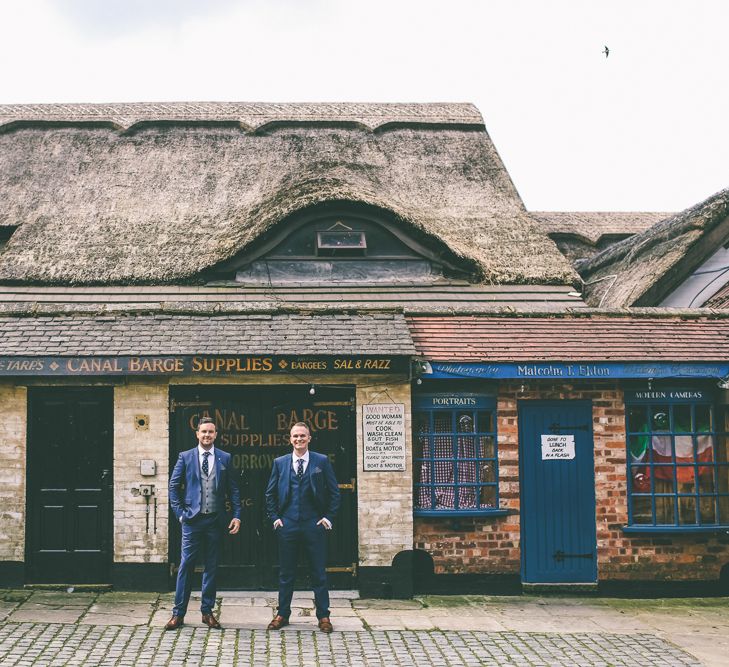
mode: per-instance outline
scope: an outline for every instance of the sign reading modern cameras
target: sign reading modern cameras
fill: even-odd
[[[405,416],[405,404],[364,404],[363,409],[363,434],[364,446],[363,459],[364,471],[406,471]]]
[[[542,460],[567,460],[575,458],[575,439],[574,435],[553,435],[541,434],[541,440]]]

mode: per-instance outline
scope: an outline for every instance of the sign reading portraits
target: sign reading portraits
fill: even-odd
[[[160,356],[57,357],[0,357],[0,376],[114,376],[118,375],[205,376],[219,375],[234,376],[253,374],[299,373],[376,374],[409,374],[409,357],[361,355],[306,356],[278,355],[166,355]]]

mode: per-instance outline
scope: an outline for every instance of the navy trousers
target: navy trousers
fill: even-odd
[[[220,543],[222,532],[218,513],[206,515],[199,514],[191,519],[182,523],[182,533],[181,560],[177,578],[174,607],[172,612],[173,616],[185,617],[191,593],[193,573],[196,561],[201,551],[204,553],[204,569],[202,581],[202,589],[201,612],[205,614],[211,614],[216,602],[216,578]]]
[[[326,528],[316,525],[317,517],[299,521],[283,518],[284,525],[276,530],[279,548],[279,583],[278,614],[288,619],[291,612],[291,604],[294,588],[299,547],[303,546],[308,558],[310,578],[315,601],[317,619],[329,617],[329,596],[326,573]]]

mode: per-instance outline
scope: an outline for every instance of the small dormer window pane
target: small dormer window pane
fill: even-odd
[[[319,250],[324,249],[334,250],[341,249],[359,249],[363,250],[367,247],[366,242],[365,233],[361,231],[343,230],[317,231],[317,247]]]
[[[317,232],[317,255],[320,257],[364,257],[367,247],[365,233],[362,231],[355,231],[348,229],[332,229]]]

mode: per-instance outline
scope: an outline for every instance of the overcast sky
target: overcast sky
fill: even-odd
[[[483,115],[486,127],[529,210],[681,210],[729,186],[729,0],[239,0],[0,0],[0,103],[178,101],[195,100],[260,101],[474,102]]]

